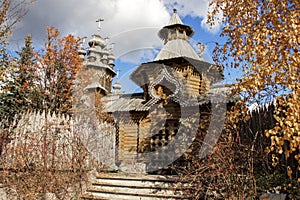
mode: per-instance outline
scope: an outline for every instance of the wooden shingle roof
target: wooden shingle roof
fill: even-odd
[[[149,111],[153,105],[154,105],[161,99],[152,99],[145,101],[143,97],[143,93],[133,93],[135,94],[112,95],[103,97],[103,102],[107,102],[104,105],[103,112],[110,113],[120,112],[141,111]],[[183,107],[187,107],[207,104],[210,103],[228,103],[236,101],[237,97],[229,97],[232,87],[225,85],[221,85],[219,86],[213,86],[209,91],[204,94],[196,96],[192,96],[186,97],[184,96],[172,98],[174,101],[179,103]]]
[[[183,25],[183,23],[178,14],[176,9],[172,10],[174,11],[172,16],[170,20],[168,25],[172,25],[179,24]]]
[[[172,40],[166,43],[161,50],[154,60],[154,61],[170,59],[174,58],[185,57],[191,58],[196,60],[200,60],[200,58],[192,47],[187,40],[179,39],[175,39],[177,40]]]

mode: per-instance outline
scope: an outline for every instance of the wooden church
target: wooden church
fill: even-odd
[[[223,80],[223,69],[203,60],[201,51],[198,55],[189,42],[195,31],[189,26],[183,23],[175,9],[168,24],[157,33],[163,42],[163,47],[153,61],[140,64],[131,75],[131,80],[139,86],[143,92],[139,93],[127,94],[122,93],[120,84],[117,80],[113,86],[112,81],[116,73],[114,69],[114,57],[106,45],[105,39],[98,35],[93,35],[89,43],[88,52],[80,51],[81,56],[86,56],[85,68],[91,72],[90,82],[86,85],[85,89],[88,94],[95,94],[95,98],[100,98],[104,113],[112,119],[116,130],[115,145],[115,160],[119,170],[131,172],[154,172],[168,167],[188,152],[193,152],[199,155],[199,151],[193,143],[200,133],[207,133],[210,124],[212,105],[218,110],[226,111],[226,106],[235,100],[225,97],[231,91],[229,86],[215,84]],[[215,117],[219,121],[219,116]]]

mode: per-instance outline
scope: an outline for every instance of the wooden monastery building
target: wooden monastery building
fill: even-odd
[[[230,90],[229,86],[216,84],[223,80],[223,69],[203,60],[201,51],[198,55],[189,42],[194,33],[192,27],[184,24],[175,10],[168,24],[161,29],[158,33],[164,44],[161,50],[153,61],[140,64],[129,77],[142,89],[142,93],[125,94],[121,92],[121,85],[117,80],[113,86],[112,81],[116,74],[113,63],[115,58],[109,50],[104,39],[99,35],[93,35],[89,43],[89,48],[87,52],[85,67],[92,75],[85,89],[89,95],[93,94],[102,101],[102,112],[107,114],[112,118],[116,128],[115,149],[116,165],[122,170],[149,172],[164,168],[171,164],[185,153],[194,151],[192,143],[200,132],[207,133],[211,122],[222,125],[222,115],[226,110],[227,105],[231,104],[234,100],[226,97]],[[85,56],[86,51],[80,51],[81,55]],[[216,132],[222,130],[215,127]],[[213,110],[216,115],[212,117]]]

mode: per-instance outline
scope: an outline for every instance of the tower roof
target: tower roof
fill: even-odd
[[[159,31],[158,36],[162,39],[166,41],[170,32],[175,31],[176,29],[180,30],[185,31],[186,35],[189,37],[190,37],[194,34],[194,30],[189,26],[184,24],[181,19],[179,15],[178,14],[176,9],[172,10],[174,11],[172,16],[170,19],[169,23],[165,26]]]
[[[154,60],[154,61],[163,60],[181,57],[185,57],[192,58],[196,60],[200,60],[199,56],[197,54],[188,41],[179,39],[177,40],[172,40],[166,43],[161,50]]]
[[[189,42],[189,38],[193,35],[194,31],[193,31],[192,27],[189,26],[184,24],[180,18],[178,14],[176,9],[174,9],[174,12],[169,22],[169,24],[164,27],[159,31],[158,35],[159,35],[161,39],[163,39],[165,44],[159,53],[154,60],[154,61],[163,60],[181,57],[186,57],[194,59],[199,60],[199,57],[195,51],[192,47]]]
[[[172,25],[179,24],[183,25],[183,23],[178,14],[176,9],[173,10],[174,12],[170,20],[168,25]]]

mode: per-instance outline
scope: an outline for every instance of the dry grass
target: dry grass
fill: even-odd
[[[18,198],[23,199],[34,200],[42,198],[45,193],[54,193],[58,199],[77,199],[82,192],[86,187],[87,183],[88,173],[87,171],[28,171],[22,172],[2,171],[0,174],[0,181],[5,187],[12,188],[18,193]]]

